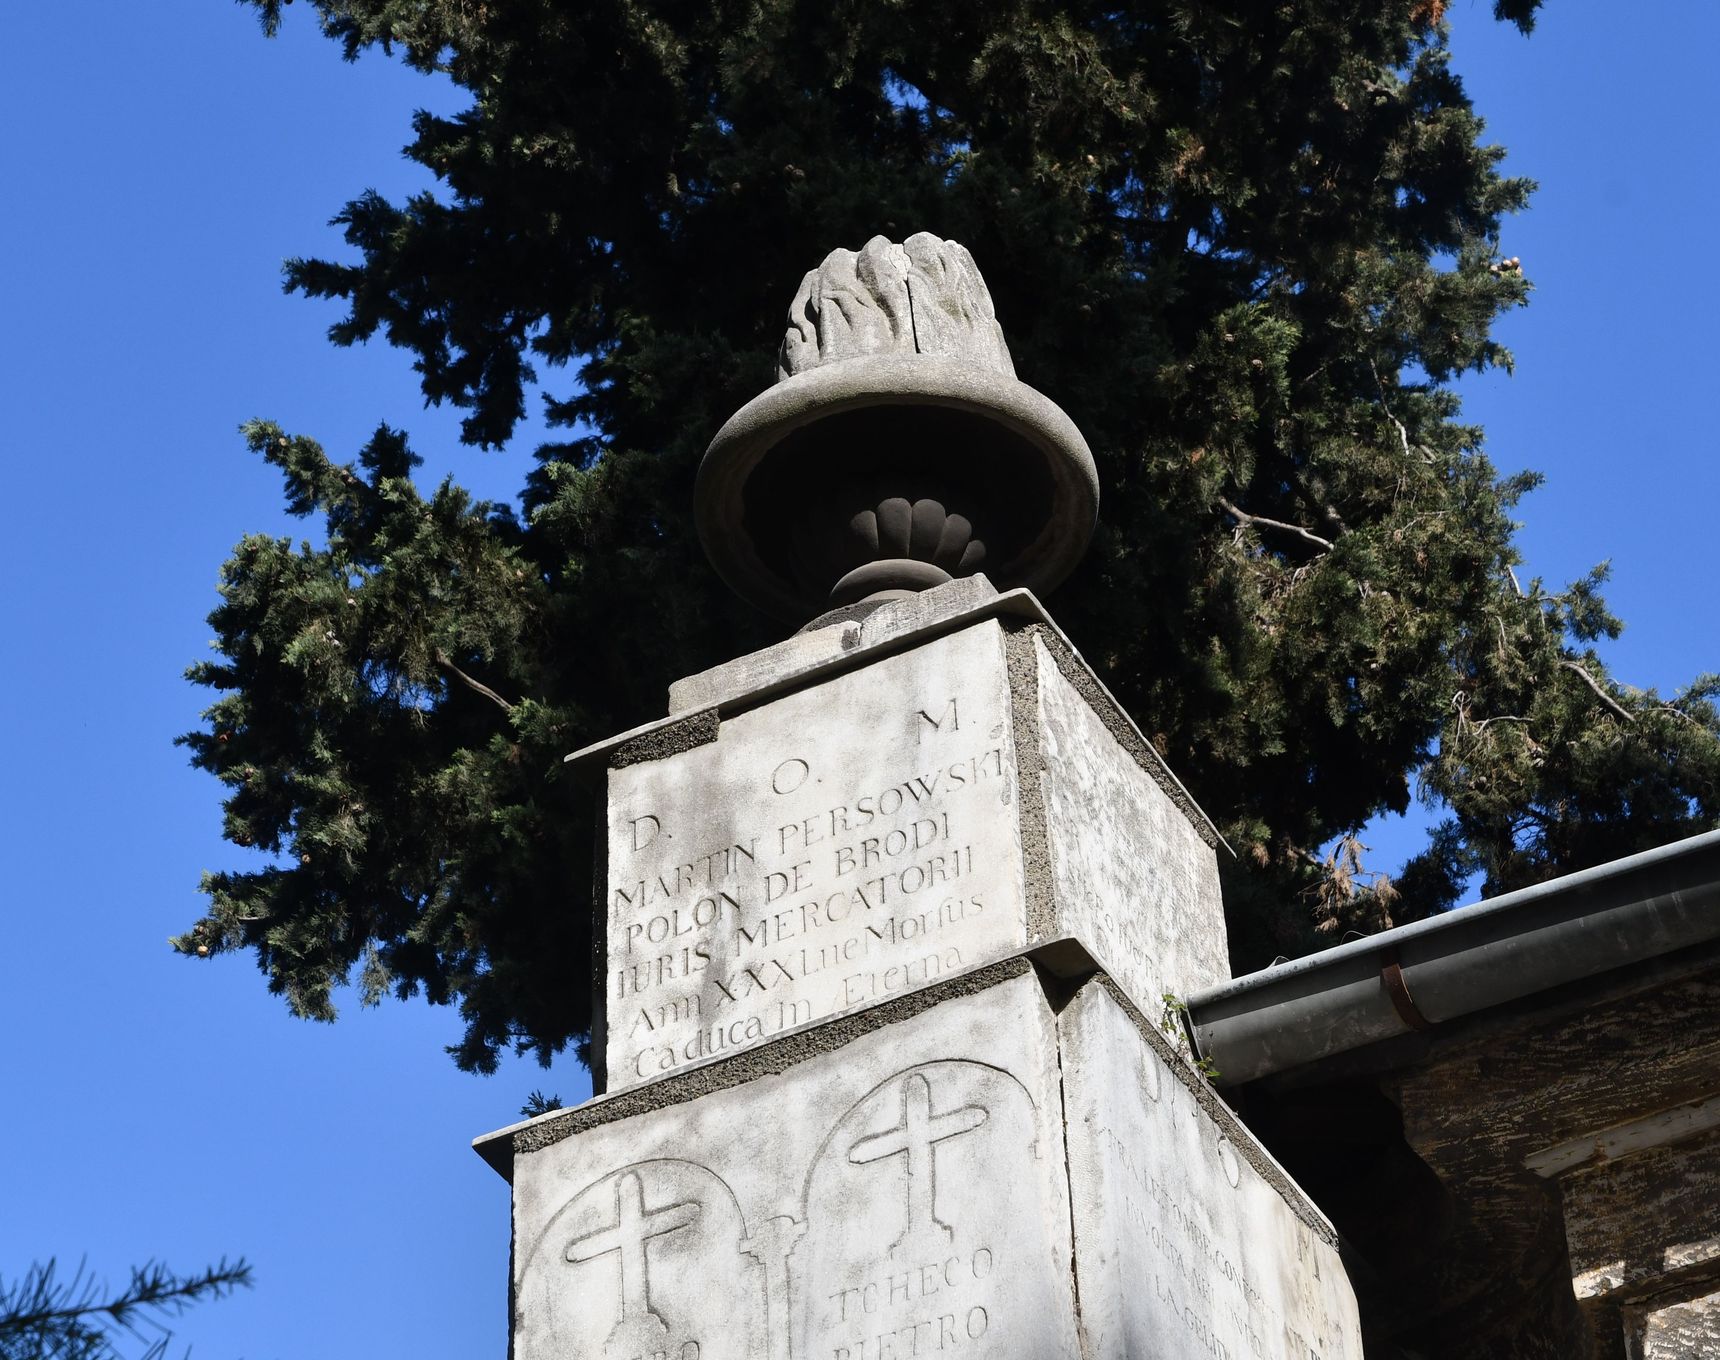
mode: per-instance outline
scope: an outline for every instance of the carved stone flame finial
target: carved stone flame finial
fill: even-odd
[[[986,285],[966,247],[922,231],[899,245],[875,236],[858,252],[838,248],[804,278],[789,311],[789,326],[779,353],[778,382],[820,366],[872,355],[897,353],[949,355],[1014,378],[1015,370]]]
[[[1086,549],[1098,507],[1097,475],[1085,441],[1061,408],[1018,380],[989,292],[969,252],[959,244],[920,232],[899,245],[876,236],[859,251],[837,249],[803,279],[791,307],[775,384],[738,411],[715,437],[700,468],[696,498],[699,535],[718,570],[737,592],[772,612],[798,621],[835,606],[902,595],[982,570],[1001,588],[1021,585],[1044,591],[1061,581]]]

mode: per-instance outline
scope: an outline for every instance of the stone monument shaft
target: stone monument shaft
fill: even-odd
[[[924,235],[833,253],[796,295],[776,386],[741,410],[714,439],[699,481],[700,530],[720,571],[755,603],[818,626],[672,686],[667,717],[569,757],[606,789],[593,1100],[480,1138],[479,1149],[514,1185],[513,1354],[521,1360],[903,1359],[914,1356],[1361,1359],[1356,1307],[1328,1223],[1254,1141],[1160,1028],[1166,1000],[1228,979],[1215,830],[1037,601],[1080,557],[1098,501],[1092,459],[1069,417],[1016,378],[984,284],[965,249]]]

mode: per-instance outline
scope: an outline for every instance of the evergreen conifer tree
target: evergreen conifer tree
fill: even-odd
[[[560,771],[565,751],[659,713],[667,681],[778,637],[713,578],[692,535],[690,497],[698,457],[725,417],[769,382],[786,305],[801,274],[833,247],[928,229],[968,245],[990,284],[1021,375],[1075,417],[1098,458],[1104,497],[1094,549],[1051,608],[1240,853],[1225,892],[1238,968],[1444,908],[1476,872],[1491,894],[1711,827],[1720,813],[1720,725],[1712,676],[1669,698],[1619,685],[1591,649],[1617,630],[1593,577],[1561,591],[1517,577],[1511,509],[1536,478],[1498,476],[1449,388],[1455,374],[1509,363],[1490,326],[1531,289],[1499,235],[1532,186],[1505,176],[1450,62],[1442,0],[1086,3],[1081,0],[949,0],[933,7],[868,0],[597,0],[314,0],[310,8],[349,56],[376,45],[452,78],[473,100],[458,117],[417,116],[409,152],[440,185],[401,204],[363,193],[337,218],[359,262],[292,261],[290,287],[347,303],[337,344],[383,336],[412,355],[427,399],[460,407],[469,444],[500,450],[536,393],[565,436],[535,451],[518,510],[416,486],[406,434],[385,427],[349,462],[266,422],[247,427],[249,447],[282,470],[290,509],[318,524],[322,547],[250,536],[225,566],[214,622],[221,655],[190,672],[219,695],[187,746],[227,786],[226,835],[271,859],[207,878],[208,912],[176,945],[199,956],[248,949],[296,1012],[329,1019],[337,986],[459,1004],[467,1027],[456,1060],[486,1070],[509,1044],[546,1056],[584,1035],[594,808]],[[1359,874],[1353,833],[1380,811],[1405,809],[1419,779],[1450,814],[1394,885]],[[1528,31],[1538,0],[1499,0],[1496,15]],[[272,30],[279,0],[250,0]]]

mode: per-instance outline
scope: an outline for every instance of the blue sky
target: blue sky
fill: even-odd
[[[454,1359],[505,1354],[507,1187],[468,1150],[470,1137],[509,1122],[534,1086],[582,1096],[584,1074],[513,1061],[488,1080],[460,1074],[440,1050],[458,1036],[458,1017],[420,1004],[349,1010],[332,1028],[292,1020],[243,959],[194,966],[164,945],[199,914],[198,872],[237,861],[219,837],[218,788],[170,744],[205,702],[179,675],[206,647],[217,568],[244,531],[304,532],[281,514],[278,480],[242,450],[238,422],[266,415],[349,458],[379,419],[409,428],[433,478],[450,469],[483,493],[510,494],[520,482],[532,430],[500,456],[459,449],[455,413],[424,410],[407,359],[381,345],[339,352],[323,336],[337,309],[280,294],[281,259],[339,249],[326,220],[364,186],[397,196],[423,182],[399,153],[413,107],[454,108],[454,92],[376,56],[345,66],[300,5],[271,44],[248,12],[221,0],[158,0],[151,5],[7,6],[0,13],[0,77],[12,100],[0,148],[0,393],[5,397],[0,651],[7,777],[0,785],[0,847],[7,865],[1,969],[0,1276],[52,1254],[115,1276],[151,1255],[188,1269],[227,1252],[255,1262],[257,1289],[190,1314],[179,1331],[200,1357],[405,1356]],[[1550,481],[1522,507],[1529,571],[1560,583],[1611,557],[1613,603],[1630,627],[1608,653],[1622,680],[1669,689],[1720,663],[1720,604],[1711,585],[1708,519],[1720,497],[1720,455],[1709,410],[1719,289],[1711,263],[1720,123],[1710,95],[1720,6],[1668,0],[1644,23],[1590,0],[1553,0],[1533,40],[1491,23],[1487,0],[1453,3],[1457,64],[1515,171],[1544,186],[1504,239],[1538,287],[1532,307],[1502,325],[1520,368],[1463,387],[1500,468],[1539,467]],[[1370,832],[1383,868],[1412,847],[1404,826]]]

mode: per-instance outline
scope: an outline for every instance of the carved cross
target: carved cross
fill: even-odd
[[[564,1252],[568,1262],[579,1264],[613,1252],[619,1253],[621,1281],[620,1321],[616,1331],[649,1318],[660,1328],[666,1325],[651,1306],[647,1268],[647,1247],[649,1240],[682,1229],[697,1220],[703,1206],[691,1200],[652,1209],[646,1209],[643,1184],[638,1172],[629,1171],[616,1181],[616,1219],[614,1224],[572,1241]]]
[[[912,1073],[901,1083],[901,1122],[892,1129],[860,1139],[848,1150],[850,1163],[864,1164],[903,1154],[906,1160],[906,1219],[904,1229],[890,1248],[892,1255],[905,1242],[924,1233],[940,1233],[947,1239],[953,1236],[952,1228],[937,1217],[935,1199],[935,1144],[979,1128],[989,1115],[984,1106],[972,1105],[941,1114],[933,1114],[929,1080],[921,1073]]]

